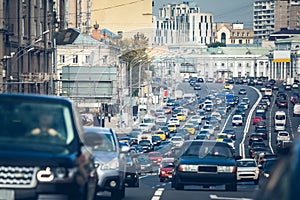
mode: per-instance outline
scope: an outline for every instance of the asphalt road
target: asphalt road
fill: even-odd
[[[181,199],[198,200],[212,200],[217,199],[230,200],[241,199],[245,200],[250,199],[260,199],[255,197],[258,191],[258,186],[253,184],[252,182],[246,183],[238,183],[237,192],[226,192],[224,186],[220,186],[210,187],[209,189],[205,189],[200,186],[188,186],[182,191],[178,191],[172,188],[170,182],[160,183],[159,180],[158,175],[154,173],[155,174],[148,174],[140,178],[140,188],[126,188],[126,195],[125,200],[168,200],[172,199],[177,200]],[[227,114],[226,118],[222,120],[222,125],[227,129],[234,129],[236,132],[236,143],[235,141],[236,152],[245,157],[249,157],[248,152],[248,145],[247,136],[254,131],[254,125],[252,125],[254,107],[255,107],[260,97],[259,90],[260,88],[249,87],[244,85],[234,85],[233,90],[236,95],[241,87],[246,88],[248,94],[244,95],[238,95],[241,97],[248,97],[250,100],[250,107],[247,111],[246,116],[246,120],[243,126],[232,126],[231,121],[233,110]],[[269,145],[270,149],[276,153],[275,142],[276,134],[274,131],[274,125],[273,118],[274,114],[278,109],[274,102],[276,96],[276,92],[274,92],[270,107],[267,114],[267,118],[269,134],[268,140],[264,142]],[[288,117],[287,131],[296,135],[297,127],[300,121],[298,117],[292,117],[292,105],[289,101],[289,107],[285,110]],[[202,90],[198,91],[201,97],[203,97],[210,93],[211,90],[221,91],[223,88],[223,84],[210,83],[203,86]],[[178,87],[182,88],[186,93],[190,93],[194,92],[193,88],[187,83],[181,83]],[[100,199],[110,199],[108,194],[101,194]],[[289,91],[286,93],[290,96],[294,91]]]

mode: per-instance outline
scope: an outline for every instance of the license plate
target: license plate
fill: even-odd
[[[15,196],[15,194],[14,190],[10,190],[2,189],[0,191],[0,199],[3,200],[1,199],[5,200],[3,199],[8,200],[14,200]]]

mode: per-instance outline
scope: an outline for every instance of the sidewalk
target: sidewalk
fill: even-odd
[[[111,116],[111,120],[109,123],[107,116],[105,119],[105,126],[106,128],[110,128],[114,130],[118,134],[126,134],[130,132],[132,128],[130,126],[124,127],[118,127],[118,117],[116,116],[112,117]],[[123,126],[125,126],[124,124]]]

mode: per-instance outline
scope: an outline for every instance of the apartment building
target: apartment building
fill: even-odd
[[[214,19],[212,14],[208,13],[201,13],[200,8],[195,3],[184,2],[180,4],[167,4],[160,8],[158,16],[153,16],[153,28],[154,32],[153,45],[157,46],[168,45],[179,43],[183,43],[194,42],[200,44],[210,44],[213,40],[212,32]]]
[[[253,13],[254,11],[253,20],[253,25],[254,35],[256,39],[261,40],[266,40],[270,34],[274,32],[279,31],[283,28],[294,30],[300,30],[300,0],[259,0],[254,2],[253,7]]]
[[[54,5],[52,0],[37,1],[13,0],[0,0],[0,77],[0,92],[11,92],[32,93],[51,94],[53,90],[52,84],[53,76],[53,64],[52,60],[53,56],[53,33],[57,25],[57,21],[55,15]]]

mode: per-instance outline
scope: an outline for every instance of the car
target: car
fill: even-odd
[[[193,139],[198,140],[209,140],[209,133],[208,132],[206,133],[200,133],[196,134],[195,138]]]
[[[153,151],[146,154],[148,155],[148,156],[153,163],[153,164],[160,165],[163,158],[163,154],[162,156],[161,152],[157,151]]]
[[[180,126],[180,120],[176,117],[171,117],[170,119],[169,117],[168,124],[168,125],[173,124],[175,124],[177,127]]]
[[[293,105],[297,103],[300,103],[300,95],[297,93],[293,93],[291,96],[290,100]]]
[[[172,143],[175,148],[180,148],[184,142],[184,138],[181,136],[172,136],[174,137],[170,138],[170,142]]]
[[[146,154],[141,154],[137,156],[137,159],[141,167],[141,173],[140,171],[141,175],[143,175],[149,173],[156,172],[154,171],[158,170],[158,166],[152,162],[148,155]]]
[[[141,172],[141,167],[138,161],[137,156],[138,155],[134,155],[131,153],[127,153],[126,156],[126,166],[125,181],[125,185],[128,187],[139,187],[139,179]]]
[[[199,185],[207,188],[214,185],[225,185],[225,190],[232,191],[237,191],[236,163],[236,159],[240,159],[240,156],[234,156],[231,147],[226,143],[207,140],[187,140],[183,145],[178,154],[180,155],[175,162],[175,166],[173,171],[172,182],[171,186],[177,190],[184,190],[184,187],[190,185]]]
[[[225,129],[224,128],[223,133],[226,133],[229,139],[230,138],[234,140],[236,139],[236,131],[232,129]]]
[[[238,94],[245,95],[247,94],[247,90],[244,88],[240,88]]]
[[[266,147],[261,146],[257,146],[252,148],[248,151],[250,151],[249,155],[250,157],[256,159],[257,161],[258,156],[262,153],[270,153],[270,150]],[[252,144],[253,146],[253,143]]]
[[[276,102],[277,107],[280,108],[288,108],[288,101],[284,99],[280,98],[282,99],[278,99]]]
[[[191,123],[195,121],[200,125],[202,124],[202,117],[199,115],[194,115],[190,117],[189,122],[191,122]]]
[[[237,181],[244,182],[246,182],[253,181],[256,186],[259,182],[259,177],[258,179],[259,173],[259,169],[256,160],[247,158],[243,159],[237,160]]]
[[[196,82],[193,87],[194,87],[194,90],[201,90],[201,83],[200,82]]]
[[[171,114],[172,110],[169,106],[164,106],[163,109],[164,110],[164,114]]]
[[[146,123],[141,123],[140,122],[139,127],[142,131],[143,132],[147,133],[151,132],[152,127],[148,124]]]
[[[259,164],[258,166],[260,171],[259,172],[259,189],[262,190],[266,187],[270,179],[271,178],[272,178],[274,171],[274,169],[278,162],[278,158],[269,158],[271,159],[267,159],[263,164]]]
[[[257,122],[255,126],[255,130],[259,128],[266,128],[267,126],[267,122],[264,120]]]
[[[160,129],[154,132],[155,137],[156,136],[159,136],[161,140],[161,141],[165,141],[167,137],[166,136],[165,132],[162,130]]]
[[[257,160],[258,165],[263,165],[263,163],[270,159],[278,158],[278,154],[268,153],[264,153],[260,154]]]
[[[228,138],[223,138],[222,142],[229,144],[233,150],[234,152],[235,150],[235,141],[233,139],[226,137]]]
[[[293,117],[295,117],[300,116],[300,103],[295,103],[293,107]]]
[[[174,163],[175,159],[171,157],[167,157],[162,159],[161,164],[159,170],[159,176],[160,182],[165,182],[166,180],[170,180],[172,179],[172,175],[174,167]]]
[[[298,89],[299,87],[300,86],[296,83],[293,83],[292,85],[292,89]]]
[[[285,90],[291,90],[292,89],[292,85],[288,84],[286,85],[285,86]]]
[[[232,120],[232,126],[239,126],[243,125],[243,116],[241,115],[233,115]]]
[[[224,89],[232,89],[232,86],[228,83],[227,82],[224,86]]]
[[[164,115],[160,115],[156,117],[155,122],[158,123],[162,123],[163,124],[167,122],[167,117]]]
[[[169,133],[176,133],[177,131],[177,125],[175,124],[169,124],[167,125]]]
[[[248,145],[251,146],[254,141],[258,141],[263,142],[264,138],[263,134],[255,133],[253,133],[249,135],[248,138]]]
[[[255,116],[253,119],[252,124],[255,125],[259,122],[264,120],[265,119],[261,116]]]
[[[71,100],[62,97],[33,94],[22,94],[2,93],[0,96],[0,108],[1,124],[0,145],[1,181],[1,193],[0,195],[2,199],[18,199],[26,197],[28,199],[82,199],[95,198],[95,192],[98,180],[94,157],[88,149],[90,149],[83,140],[83,136],[82,119],[75,105]],[[51,115],[52,121],[43,122],[51,127],[45,132],[42,130],[37,117],[42,115]],[[40,127],[41,132],[35,132],[37,135],[30,135],[31,130]]]
[[[224,141],[222,140],[229,137],[228,136],[226,133],[219,133],[219,135],[218,133],[216,137],[218,138],[216,139],[219,143],[220,142]]]
[[[84,126],[84,141],[87,146],[91,147],[93,156],[95,157],[95,162],[98,167],[97,170],[98,177],[97,192],[102,191],[106,191],[110,192],[113,199],[120,199],[124,198],[125,194],[125,186],[126,164],[126,158],[124,153],[128,153],[130,149],[129,146],[120,146],[117,137],[116,133],[110,128],[98,127]]]
[[[186,121],[186,117],[184,113],[181,112],[177,114],[176,117],[180,122],[182,121]]]
[[[193,123],[186,123],[183,128],[187,130],[191,135],[194,135],[195,134],[195,130],[194,125]]]
[[[290,136],[289,132],[285,131],[278,131],[276,139],[276,143],[278,143],[280,141],[288,141],[292,140],[291,135]]]
[[[205,124],[200,130],[201,131],[206,130],[211,134],[209,135],[214,135],[215,131],[214,127],[213,126],[209,124]]]

